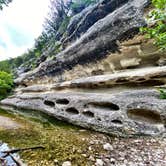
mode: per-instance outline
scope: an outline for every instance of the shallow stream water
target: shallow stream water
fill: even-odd
[[[90,139],[94,132],[85,130],[57,120],[53,118],[46,116],[34,111],[25,111],[12,113],[4,111],[5,110],[0,109],[0,140],[5,143],[6,143],[12,148],[22,148],[38,146],[44,146],[46,149],[40,149],[24,151],[19,153],[24,162],[31,166],[50,166],[61,165],[65,161],[71,161],[73,165],[81,166],[82,165],[92,165],[92,162],[86,159],[85,154],[89,156],[91,152],[87,152],[88,142],[89,138]]]

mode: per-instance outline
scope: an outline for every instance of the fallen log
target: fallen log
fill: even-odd
[[[34,147],[20,148],[8,150],[7,151],[3,151],[0,153],[6,153],[6,155],[9,154],[7,155],[11,154],[23,151],[30,150],[43,149],[45,149],[45,147],[41,146],[36,146]]]

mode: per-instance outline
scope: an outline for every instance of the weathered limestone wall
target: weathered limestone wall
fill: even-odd
[[[82,66],[83,65],[78,65],[71,70],[65,72],[62,77],[63,80],[67,81],[78,78],[96,75],[100,75],[105,74],[114,73],[117,71],[128,69],[132,69],[145,67],[156,66],[161,66],[165,64],[166,62],[166,53],[164,52],[159,52],[159,51],[155,45],[154,47],[153,40],[149,40],[144,38],[144,36],[138,35],[132,39],[129,40],[121,43],[119,43],[120,48],[119,52],[113,53],[108,54],[107,57],[102,60],[87,64]]]
[[[99,131],[108,133],[112,135],[125,137],[141,135],[147,135],[156,136],[163,135],[166,131],[166,111],[165,113],[166,106],[166,102],[160,99],[157,92],[149,90],[139,90],[141,91],[125,92],[121,93],[112,95],[111,94],[79,93],[63,93],[57,94],[53,93],[41,94],[20,94],[2,101],[1,103],[5,109],[12,108],[18,109],[35,110],[39,110],[52,116],[58,119],[62,120],[87,128],[93,129]]]
[[[149,0],[130,0],[130,1],[96,23],[79,39],[64,51],[57,55],[56,59],[50,59],[43,63],[36,69],[19,77],[15,82],[20,85],[16,90],[14,95],[0,102],[0,107],[11,110],[15,109],[19,110],[26,109],[27,111],[36,110],[46,113],[58,119],[66,121],[73,124],[103,132],[113,135],[126,137],[131,136],[145,135],[154,136],[166,136],[166,104],[165,100],[160,99],[159,93],[155,87],[165,86],[166,82],[166,53],[158,50],[153,44],[153,40],[148,40],[137,33],[140,26],[145,25],[142,13],[144,6]]]
[[[110,52],[114,53],[119,50],[119,45],[118,47],[117,41],[122,41],[132,37],[139,31],[139,28],[146,25],[145,19],[143,17],[145,5],[146,7],[149,1],[149,0],[132,0],[120,6],[105,17],[99,20],[88,29],[79,39],[74,42],[63,51],[58,54],[52,59],[48,59],[44,62],[39,65],[36,69],[21,76],[16,81],[17,84],[24,84],[29,85],[29,82],[45,78],[46,77],[51,77],[62,76],[63,73],[72,69],[77,65],[82,65],[86,64],[100,60],[106,56]],[[59,81],[63,81],[61,77]]]
[[[97,75],[99,75],[115,73],[118,71],[123,71],[125,70],[143,68],[157,66],[162,66],[166,64],[166,53],[164,52],[160,52],[157,47],[153,44],[153,40],[149,40],[144,37],[144,36],[140,35],[136,35],[133,39],[130,39],[126,41],[119,43],[119,52],[113,53],[108,53],[106,57],[101,60],[92,62],[84,65],[77,65],[70,70],[66,70],[62,75],[60,75],[53,77],[49,77],[45,76],[44,79],[35,79],[30,81],[26,83],[27,85],[40,84],[48,84],[65,81],[69,81],[75,79]]]

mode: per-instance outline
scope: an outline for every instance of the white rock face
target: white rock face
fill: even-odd
[[[87,63],[93,59],[93,61],[101,58],[104,54],[106,55],[108,51],[113,52],[119,49],[115,41],[126,37],[127,32],[130,32],[137,29],[142,26],[146,25],[145,19],[143,17],[143,5],[147,4],[148,0],[142,0],[143,3],[135,3],[139,0],[132,0],[125,3],[121,7],[121,5],[115,10],[110,13],[102,19],[100,19],[89,28],[88,29],[85,34],[82,35],[79,39],[74,42],[68,47],[56,55],[53,60],[49,60],[42,63],[32,72],[27,73],[23,75],[18,79],[14,81],[18,84],[22,84],[29,81],[33,81],[34,79],[38,79],[43,78],[46,76],[58,76],[61,71],[68,70],[79,64]],[[121,1],[119,0],[117,4],[119,5]],[[113,3],[115,4],[111,6],[113,6],[117,3]],[[101,4],[100,8],[103,6]]]
[[[165,113],[166,104],[165,100],[160,99],[159,94],[156,90],[147,90],[143,89],[141,90],[137,90],[127,91],[115,94],[114,95],[105,93],[106,94],[94,93],[80,93],[76,92],[56,93],[52,92],[48,93],[41,93],[39,94],[35,93],[19,94],[4,100],[0,102],[0,107],[8,110],[13,107],[29,110],[38,110],[46,113],[60,120],[64,120],[73,124],[81,126],[81,127],[94,129],[94,130],[108,133],[117,136],[128,136],[143,135],[157,136],[165,134],[166,128],[165,130],[166,123],[166,111]],[[106,145],[106,147],[112,149],[110,146]]]
[[[105,150],[112,151],[113,150],[113,146],[108,143],[107,143],[103,145],[103,147]]]
[[[69,161],[67,161],[63,163],[62,166],[72,166],[71,162]]]
[[[122,59],[120,62],[121,66],[124,68],[131,67],[132,66],[136,66],[140,65],[141,59],[142,58],[131,58],[129,59]]]

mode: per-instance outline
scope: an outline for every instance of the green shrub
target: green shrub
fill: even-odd
[[[140,28],[141,32],[145,32],[147,37],[150,38],[154,39],[155,43],[162,51],[166,50],[166,0],[152,0],[152,4],[154,7],[154,9],[153,10],[149,12],[147,19],[149,26],[147,27]]]
[[[13,87],[13,80],[12,75],[7,73],[3,71],[0,71],[0,99],[2,99],[7,96],[8,93],[10,93]]]
[[[160,95],[160,99],[166,99],[166,90],[165,90],[161,88],[159,90]]]

